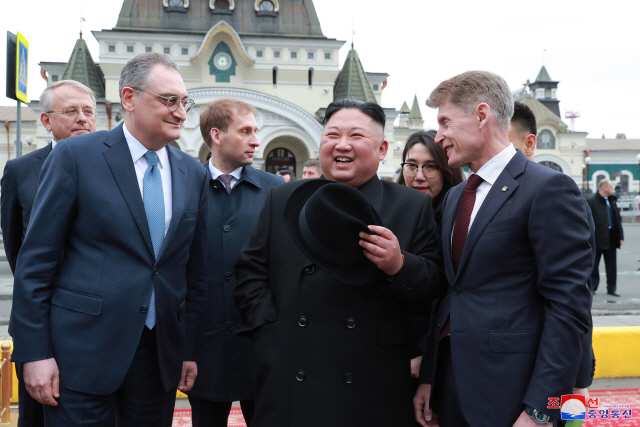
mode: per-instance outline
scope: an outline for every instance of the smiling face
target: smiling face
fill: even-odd
[[[182,125],[186,118],[186,111],[181,102],[175,111],[170,112],[167,107],[167,100],[156,96],[151,93],[166,97],[177,96],[183,99],[187,99],[187,91],[179,73],[162,65],[156,65],[151,70],[147,87],[143,88],[147,93],[137,91],[127,88],[123,88],[122,101],[126,112],[125,121],[127,128],[135,138],[151,151],[157,151],[171,142],[180,138]]]
[[[383,128],[369,116],[356,109],[342,109],[333,114],[324,127],[320,145],[320,160],[321,168],[326,179],[342,183],[357,188],[367,182],[377,173],[379,162],[385,158],[389,143],[384,139]]]
[[[212,155],[212,164],[224,173],[229,173],[238,168],[252,164],[256,148],[260,145],[256,134],[258,127],[254,116],[250,111],[240,112],[236,111],[232,120],[229,124],[226,132],[220,130],[215,128],[211,129],[211,139],[217,152],[214,158]]]
[[[418,190],[425,194],[429,194],[432,198],[436,198],[442,190],[444,183],[442,171],[438,170],[434,177],[425,177],[423,172],[424,168],[418,170],[415,176],[404,174],[405,185]],[[404,162],[415,164],[419,166],[428,165],[437,165],[436,161],[426,145],[421,143],[416,143],[408,151]]]
[[[52,94],[53,102],[52,113],[45,112],[41,113],[41,121],[46,130],[52,132],[54,140],[59,141],[70,137],[87,133],[95,132],[96,126],[95,106],[90,95],[78,89],[71,86],[64,85],[54,89]],[[72,108],[81,112],[75,117],[68,117],[61,111]],[[95,112],[90,118],[84,115],[83,110],[91,110]]]
[[[435,142],[442,145],[446,152],[449,160],[448,162],[451,167],[459,167],[468,166],[472,171],[476,172],[484,162],[482,138],[479,126],[479,120],[475,110],[471,114],[467,114],[464,110],[445,99],[440,105],[437,118],[439,126]]]

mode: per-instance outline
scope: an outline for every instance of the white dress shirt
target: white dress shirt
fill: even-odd
[[[165,217],[165,235],[167,233],[172,216],[172,192],[171,169],[166,146],[156,152],[158,157],[158,168],[160,172],[164,197]],[[144,156],[148,150],[129,132],[125,123],[123,130],[132,158],[141,195],[144,199],[143,188],[143,181],[144,175],[149,165],[148,161]]]
[[[232,177],[230,184],[230,188],[232,189],[240,179],[241,177],[243,167],[239,167],[230,173]],[[214,166],[210,160],[209,163],[209,168],[211,175],[213,179],[219,179],[220,175],[225,174]],[[221,178],[220,180],[224,185],[224,180],[223,182]],[[226,183],[225,186],[226,189]]]
[[[53,137],[52,140],[52,149],[56,147],[54,146],[56,146],[57,142]]]
[[[476,173],[479,176],[484,180],[478,187],[477,186],[475,203],[470,217],[469,228],[470,230],[477,213],[496,180],[516,153],[514,146],[510,142],[510,144],[481,167]],[[470,171],[469,176],[475,173]]]

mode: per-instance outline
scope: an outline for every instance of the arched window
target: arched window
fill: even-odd
[[[308,86],[311,88],[313,85],[313,80],[314,70],[312,66],[308,71]]]
[[[214,4],[214,8],[218,10],[229,10],[230,8],[230,4],[228,0],[215,0]]]
[[[168,5],[168,6],[173,7],[184,7],[184,0],[169,0]]]
[[[260,2],[259,6],[259,10],[261,11],[274,12],[275,7],[273,3],[269,0],[264,0]]]
[[[163,6],[165,7],[165,11],[170,12],[179,12],[186,13],[187,9],[189,6],[189,0],[163,0]]]
[[[231,15],[235,7],[235,0],[209,0],[209,5],[212,14],[225,15]]]
[[[555,149],[555,138],[552,132],[544,128],[538,135],[537,142],[537,148],[542,149]]]
[[[274,66],[272,72],[272,79],[274,87],[276,84],[277,86],[277,79],[278,67],[276,66]]]
[[[561,166],[551,161],[540,161],[539,164],[542,164],[540,165],[545,166],[557,171],[563,173],[563,170]]]
[[[274,148],[267,156],[265,163],[265,171],[275,174],[278,170],[283,169],[287,169],[291,170],[296,175],[296,161],[295,157],[292,152],[287,149],[283,148]]]
[[[279,10],[279,4],[278,0],[256,0],[254,6],[257,16],[267,16],[276,17]]]

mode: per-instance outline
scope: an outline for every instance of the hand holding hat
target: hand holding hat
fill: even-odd
[[[396,237],[391,230],[381,226],[369,225],[369,229],[375,234],[360,232],[359,235],[362,239],[358,244],[365,249],[364,255],[389,277],[398,274],[404,263],[404,258],[401,252],[399,243]]]

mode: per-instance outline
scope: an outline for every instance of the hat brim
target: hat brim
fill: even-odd
[[[382,274],[378,267],[372,262],[366,258],[363,254],[359,262],[346,266],[342,266],[331,263],[316,255],[304,238],[300,230],[299,221],[300,213],[308,200],[317,190],[326,185],[345,185],[328,180],[319,179],[315,180],[310,180],[299,186],[290,196],[285,206],[283,216],[284,223],[296,245],[302,250],[304,254],[323,270],[336,280],[351,285],[360,286],[374,283]],[[375,209],[372,209],[376,218],[376,225],[383,225]]]

